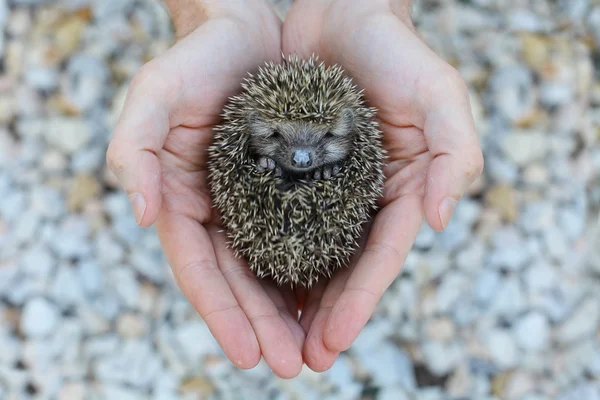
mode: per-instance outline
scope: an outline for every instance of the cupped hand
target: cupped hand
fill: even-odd
[[[389,154],[382,208],[376,217],[357,261],[351,268],[339,272],[326,284],[322,284],[307,293],[300,323],[307,335],[303,349],[304,360],[311,369],[321,371],[330,367],[340,352],[349,348],[371,316],[380,298],[399,273],[424,218],[434,230],[442,230],[447,226],[457,203],[471,184],[482,173],[483,159],[471,112],[467,88],[457,71],[434,54],[416,34],[410,19],[406,0],[297,0],[285,21],[281,46],[285,54],[297,54],[304,57],[317,54],[324,63],[341,65],[362,89],[370,104],[379,110],[378,117],[384,136],[384,146]]]
[[[227,2],[206,2],[206,8],[180,10],[179,20],[197,24],[192,27],[181,25],[179,31],[188,34],[163,55],[144,66],[134,78],[107,153],[107,161],[128,194],[135,217],[141,226],[146,227],[155,223],[166,256],[182,291],[203,318],[229,359],[240,368],[252,368],[263,357],[277,375],[284,377],[298,375],[303,364],[301,353],[304,334],[297,321],[297,307],[293,293],[259,281],[250,273],[246,265],[234,259],[212,217],[210,193],[207,184],[206,151],[211,141],[213,125],[217,123],[227,98],[238,90],[242,78],[250,71],[269,60],[278,61],[281,53],[281,23],[268,5],[261,0],[232,0]]]

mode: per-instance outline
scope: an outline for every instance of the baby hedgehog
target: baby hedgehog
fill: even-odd
[[[246,259],[251,270],[261,277],[270,277],[281,285],[310,287],[322,277],[330,278],[334,271],[347,265],[358,244],[364,225],[371,217],[382,194],[384,153],[381,133],[374,119],[375,110],[366,106],[362,94],[339,66],[326,66],[314,57],[304,60],[292,55],[279,64],[267,63],[243,82],[241,93],[231,98],[224,110],[222,123],[215,130],[213,143],[209,149],[209,179],[213,201],[236,256]]]

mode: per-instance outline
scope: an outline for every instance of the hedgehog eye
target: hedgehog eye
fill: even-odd
[[[277,138],[281,135],[279,131],[275,130],[273,131],[272,132],[271,137],[276,138]]]
[[[331,131],[327,131],[325,135],[325,138],[331,139],[332,138],[335,136]]]

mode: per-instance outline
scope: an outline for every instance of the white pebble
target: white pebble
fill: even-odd
[[[42,297],[34,297],[25,304],[21,318],[21,331],[27,336],[36,338],[47,336],[53,332],[60,319],[60,313],[57,307],[44,298]]]

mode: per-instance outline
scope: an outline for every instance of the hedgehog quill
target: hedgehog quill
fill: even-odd
[[[241,92],[231,98],[225,107],[221,124],[215,128],[213,142],[209,149],[209,179],[213,203],[217,209],[231,247],[238,258],[243,258],[258,277],[269,277],[278,283],[309,288],[320,279],[329,279],[337,269],[348,266],[352,254],[356,251],[364,225],[373,215],[383,191],[383,168],[385,156],[381,133],[375,120],[376,110],[367,106],[362,94],[339,65],[327,66],[314,57],[306,60],[291,56],[278,63],[267,63],[243,81]]]

